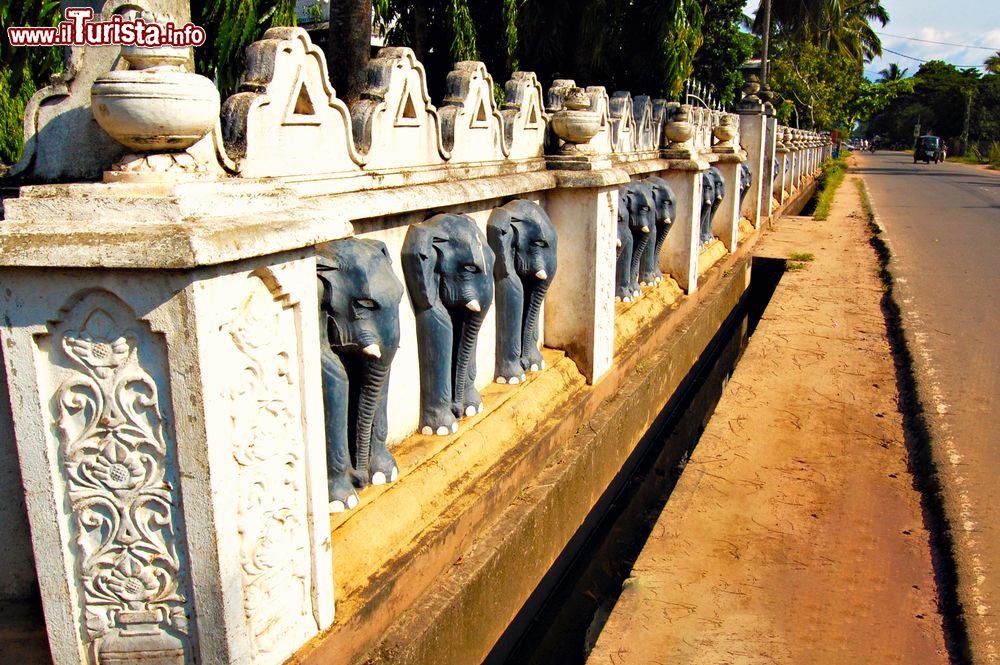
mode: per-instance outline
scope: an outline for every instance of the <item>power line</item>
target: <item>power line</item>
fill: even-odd
[[[922,63],[926,63],[930,61],[918,58],[883,47],[882,50],[889,53]],[[985,67],[985,65],[973,65],[969,66],[961,65],[952,65],[959,69],[976,69]]]
[[[976,45],[962,44],[936,41],[919,38],[897,35],[876,31],[876,33],[882,36],[890,37],[940,45],[945,45],[958,47],[979,49],[989,51],[1000,51],[1000,48],[985,47]]]

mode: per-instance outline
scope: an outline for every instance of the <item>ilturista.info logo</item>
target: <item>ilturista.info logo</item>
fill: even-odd
[[[64,10],[64,18],[56,27],[7,27],[7,33],[11,46],[52,46],[113,45],[152,48],[165,46],[172,47],[183,47],[200,46],[206,41],[206,30],[190,22],[178,27],[172,21],[154,22],[133,13],[122,15],[113,15],[108,21],[93,21],[94,11],[88,7],[71,7]]]

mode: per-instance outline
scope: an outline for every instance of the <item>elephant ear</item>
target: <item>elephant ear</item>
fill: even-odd
[[[503,279],[514,273],[514,231],[512,227],[512,216],[505,206],[493,209],[487,224],[487,241],[489,248],[495,253],[494,270],[494,279]]]
[[[436,274],[438,255],[435,244],[447,242],[447,238],[440,235],[437,229],[425,222],[412,225],[408,229],[401,252],[401,261],[408,294],[415,311],[422,311],[436,306],[440,303],[438,280]]]

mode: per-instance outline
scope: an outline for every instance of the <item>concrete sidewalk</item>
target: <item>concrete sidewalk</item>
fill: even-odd
[[[853,175],[838,190],[829,221],[819,222],[806,217],[782,218],[756,249],[756,255],[785,258],[794,253],[812,253],[815,259],[801,262],[801,269],[786,272],[689,463],[657,523],[588,662],[593,665],[714,663],[719,664],[913,664],[948,663],[927,535],[919,499],[909,472],[893,364],[880,305],[883,291]]]

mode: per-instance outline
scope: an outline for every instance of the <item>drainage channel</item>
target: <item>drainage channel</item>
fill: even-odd
[[[754,258],[750,284],[736,309],[732,312],[595,507],[484,661],[488,665],[582,665],[618,598],[620,591],[716,406],[736,364],[764,312],[783,273],[784,260]]]

